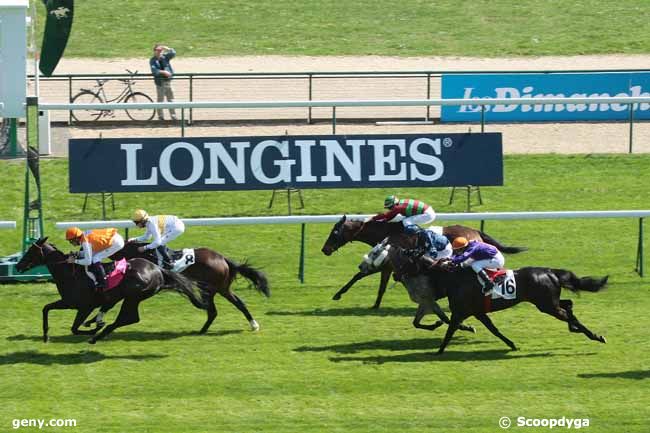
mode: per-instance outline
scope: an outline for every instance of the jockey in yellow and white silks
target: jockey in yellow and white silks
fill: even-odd
[[[72,227],[66,230],[66,238],[72,245],[81,246],[81,253],[79,258],[69,257],[68,262],[84,266],[95,276],[97,289],[102,289],[106,287],[106,276],[104,268],[101,264],[102,260],[112,255],[124,247],[124,240],[115,228],[99,229],[84,232],[77,227]]]
[[[129,239],[129,241],[135,241],[142,242],[152,238],[152,242],[138,250],[142,253],[146,250],[156,249],[163,259],[163,267],[166,269],[172,269],[171,260],[168,254],[166,244],[183,234],[185,230],[185,226],[181,219],[172,215],[163,215],[149,216],[146,211],[139,209],[134,212],[132,220],[139,228],[146,228],[145,233],[139,237]]]

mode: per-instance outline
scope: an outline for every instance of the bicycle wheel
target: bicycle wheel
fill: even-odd
[[[72,118],[76,121],[96,121],[101,117],[104,111],[97,109],[91,109],[87,110],[72,110]],[[83,90],[72,99],[72,104],[99,104],[104,103],[97,94],[87,90]]]
[[[153,119],[155,114],[155,109],[127,109],[126,112],[129,118],[133,120],[140,121],[149,121]],[[149,96],[143,93],[139,92],[134,92],[125,99],[125,103],[152,103],[153,101]]]

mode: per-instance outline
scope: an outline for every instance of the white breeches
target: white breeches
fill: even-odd
[[[405,227],[413,224],[421,226],[428,224],[434,221],[436,216],[435,211],[430,207],[423,213],[418,215],[414,215],[403,219],[402,223]]]
[[[161,245],[165,245],[175,239],[179,236],[184,233],[185,229],[184,223],[178,218],[175,225],[166,229],[165,233],[161,234]]]
[[[480,272],[483,268],[495,268],[493,269],[504,268],[505,260],[502,254],[499,251],[493,258],[475,261],[468,260],[469,264],[476,273]]]
[[[113,237],[110,246],[104,250],[98,252],[94,254],[91,260],[92,263],[100,262],[104,259],[112,255],[120,250],[124,247],[124,240],[122,236],[117,232]]]

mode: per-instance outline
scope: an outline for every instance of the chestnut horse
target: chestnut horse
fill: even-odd
[[[444,265],[437,265],[422,271],[413,259],[404,253],[403,249],[398,247],[389,249],[388,259],[393,265],[396,279],[402,280],[406,284],[417,284],[439,293],[446,293],[451,311],[451,322],[437,353],[442,354],[456,330],[466,318],[474,316],[494,335],[500,339],[513,350],[517,350],[515,344],[501,333],[489,318],[488,313],[503,310],[523,302],[530,302],[540,311],[568,323],[568,331],[575,333],[582,333],[592,340],[602,343],[606,343],[605,337],[596,335],[580,322],[573,312],[573,300],[560,298],[562,287],[576,293],[580,291],[598,292],[607,284],[608,276],[602,278],[586,277],[579,278],[572,271],[543,267],[524,267],[513,271],[516,284],[516,295],[514,299],[493,298],[484,295],[475,272],[470,268],[448,268]],[[424,278],[405,278],[416,275]]]
[[[248,321],[252,330],[257,331],[260,326],[249,311],[242,299],[237,296],[231,289],[231,284],[238,274],[248,279],[256,289],[269,298],[270,292],[268,281],[264,273],[245,263],[240,264],[211,249],[205,248],[195,248],[195,263],[187,267],[182,273],[186,277],[195,282],[200,289],[207,307],[207,319],[199,333],[205,333],[217,316],[217,310],[213,297],[218,293],[242,312]],[[158,263],[155,250],[147,250],[143,253],[138,253],[138,247],[144,246],[144,243],[128,242],[123,249],[114,254],[111,259],[116,260],[123,258],[141,257],[154,263]]]
[[[354,241],[361,241],[373,247],[387,237],[391,237],[390,243],[407,248],[412,247],[416,237],[403,234],[403,224],[386,222],[350,220],[344,215],[333,227],[321,250],[327,257],[347,243]],[[503,245],[482,231],[459,225],[443,226],[442,234],[451,242],[457,237],[462,236],[470,240],[480,240],[496,247],[503,253],[515,253],[526,251],[526,247],[515,247]],[[359,272],[334,295],[332,299],[339,300],[343,294],[349,290],[351,286],[361,279],[376,272],[381,272],[381,279],[376,300],[372,308],[377,309],[381,304],[392,269],[387,260],[384,266],[370,273]]]

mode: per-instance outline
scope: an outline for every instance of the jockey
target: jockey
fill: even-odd
[[[384,208],[390,209],[387,212],[373,216],[370,221],[389,221],[398,215],[406,217],[401,221],[404,227],[412,225],[421,225],[433,222],[435,218],[435,211],[428,205],[420,201],[412,199],[399,199],[393,195],[388,195],[384,201]]]
[[[81,246],[81,258],[75,259],[74,255],[68,258],[68,263],[73,263],[84,266],[95,276],[97,290],[106,288],[106,276],[104,268],[101,263],[102,260],[112,255],[124,247],[124,241],[122,237],[115,228],[99,229],[84,232],[77,227],[69,227],[66,232],[66,238],[72,245]]]
[[[438,260],[451,257],[453,253],[452,246],[448,239],[443,235],[427,229],[422,229],[416,225],[410,225],[405,228],[405,233],[410,235],[417,234],[416,249],[415,247],[416,252],[432,260]]]
[[[483,242],[474,240],[470,241],[463,237],[456,237],[452,244],[454,255],[451,260],[452,264],[461,266],[462,267],[471,266],[478,276],[483,288],[482,290],[484,294],[488,294],[494,287],[494,283],[491,281],[484,268],[503,268],[505,263],[504,257],[496,247]]]
[[[184,223],[178,217],[171,215],[167,215],[149,216],[147,212],[141,209],[139,209],[134,212],[132,219],[136,226],[142,228],[146,227],[145,233],[139,237],[129,239],[129,242],[136,241],[141,242],[153,238],[152,242],[145,246],[137,248],[141,254],[146,250],[156,249],[162,258],[163,262],[162,264],[165,269],[172,269],[172,264],[167,249],[166,244],[175,239],[179,236],[184,233],[185,229]]]

